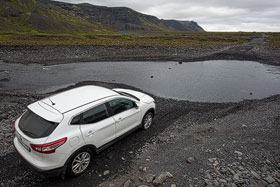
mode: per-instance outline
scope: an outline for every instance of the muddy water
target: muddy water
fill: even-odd
[[[156,95],[166,97],[193,101],[210,102],[235,102],[247,99],[258,99],[277,94],[280,94],[280,67],[261,64],[253,61],[218,60],[220,61],[209,61],[186,63],[179,64],[178,62],[103,62],[63,64],[50,66],[32,65],[21,65],[0,63],[0,73],[1,77],[9,77],[9,81],[5,80],[0,82],[0,90],[7,91],[17,90],[15,91],[38,92],[43,93],[53,91],[83,81],[95,81],[116,82],[131,85]]]

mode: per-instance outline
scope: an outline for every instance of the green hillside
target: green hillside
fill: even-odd
[[[74,32],[101,32],[110,30],[109,28],[105,28],[102,24],[95,22],[91,22],[84,18],[75,15],[73,12],[65,10],[55,5],[51,1],[33,0],[0,0],[0,31],[17,31],[21,32],[28,31],[53,32],[65,33]]]
[[[153,16],[142,14],[126,7],[115,7],[113,8],[100,6],[96,6],[89,4],[72,4],[46,0],[0,0],[0,32],[36,32],[59,33],[97,33],[95,32],[110,33],[113,31],[131,31],[135,30],[150,31],[204,31],[196,22],[190,21],[162,20]]]

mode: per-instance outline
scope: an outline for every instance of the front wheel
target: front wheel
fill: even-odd
[[[90,150],[89,149],[85,149],[78,152],[78,153],[73,156],[68,165],[68,174],[73,175],[71,176],[76,176],[80,175],[86,171],[90,164],[92,158],[92,154]]]
[[[153,116],[153,113],[151,112],[147,112],[149,113],[146,113],[142,121],[142,127],[145,131],[146,130],[152,125]]]

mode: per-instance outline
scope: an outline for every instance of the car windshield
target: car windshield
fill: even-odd
[[[48,121],[39,116],[30,110],[29,110],[24,113],[19,122],[19,127],[22,132],[26,135],[32,138],[41,138],[49,136],[54,130],[57,127],[58,123]]]

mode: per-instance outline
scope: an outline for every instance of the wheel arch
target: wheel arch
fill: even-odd
[[[97,148],[93,145],[88,145],[90,144],[86,145],[85,145],[79,148],[70,155],[67,159],[64,165],[66,168],[68,164],[72,157],[82,150],[87,149],[89,149],[93,155],[93,156],[96,155],[97,155]]]
[[[153,108],[149,108],[151,109],[147,110],[145,114],[144,113],[144,117],[147,113],[151,112],[153,115],[154,118],[155,114],[155,109]]]

